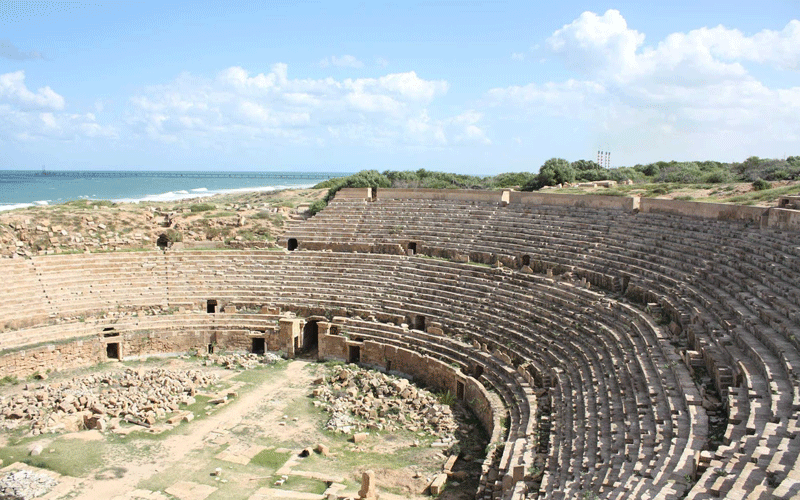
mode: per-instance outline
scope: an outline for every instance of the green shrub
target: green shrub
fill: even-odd
[[[450,390],[446,390],[437,394],[437,398],[440,404],[450,406],[454,405],[457,401],[457,397]]]
[[[309,210],[310,215],[315,215],[322,210],[327,206],[327,203],[323,200],[320,200],[316,201],[310,205]]]
[[[771,189],[772,185],[768,182],[762,179],[758,179],[752,183],[753,188],[757,191],[761,191]]]
[[[730,171],[720,170],[715,170],[708,173],[703,176],[703,182],[710,183],[721,183],[730,182],[733,180],[733,176]]]
[[[527,183],[522,189],[524,191],[531,191],[540,189],[545,186],[553,186],[559,184],[575,182],[576,173],[569,162],[560,158],[551,158],[542,165],[536,178]]]
[[[212,204],[206,203],[202,203],[200,204],[193,204],[188,207],[192,213],[204,212],[205,211],[215,210],[216,206]]]

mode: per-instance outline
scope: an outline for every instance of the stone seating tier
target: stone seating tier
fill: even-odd
[[[207,300],[215,299],[220,307],[293,311],[299,316],[342,316],[362,340],[404,347],[458,367],[464,373],[484,366],[480,380],[495,391],[509,418],[502,451],[488,458],[479,498],[502,498],[517,492],[531,498],[682,498],[789,498],[798,492],[800,385],[798,378],[800,318],[800,259],[795,234],[735,222],[599,208],[458,200],[380,199],[374,201],[336,200],[318,215],[289,229],[285,238],[296,238],[299,251],[284,254],[263,251],[114,254],[49,257],[8,264],[17,284],[1,293],[0,322],[14,336],[13,349],[79,337],[100,327],[97,317],[104,311],[119,314],[155,310],[179,329],[191,324],[206,337],[214,318],[247,314],[202,314]],[[722,445],[709,447],[710,425],[705,408],[721,408],[727,414]],[[517,480],[513,472],[531,465],[537,453],[546,457],[544,473],[535,481],[529,469]],[[177,321],[182,307],[196,323]],[[699,373],[707,373],[712,385],[694,382]]]

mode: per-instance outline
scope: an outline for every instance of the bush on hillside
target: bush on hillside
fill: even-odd
[[[771,189],[771,187],[772,187],[770,183],[762,179],[758,179],[752,183],[754,190],[759,191]]]

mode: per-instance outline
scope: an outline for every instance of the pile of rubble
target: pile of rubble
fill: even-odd
[[[255,368],[262,364],[273,364],[282,359],[278,355],[268,352],[264,354],[244,353],[223,354],[215,354],[209,355],[205,362],[206,366],[218,365],[231,370],[245,370]]]
[[[386,431],[391,432],[402,429],[412,432],[423,432],[436,437],[443,444],[452,443],[458,426],[450,406],[440,403],[435,395],[426,390],[416,387],[406,379],[360,368],[347,366],[335,368],[331,375],[316,380],[317,387],[313,390],[313,395],[317,400],[314,404],[332,414],[326,425],[327,430],[345,433],[364,430]]]
[[[118,418],[132,423],[149,426],[185,405],[194,403],[196,390],[210,385],[218,380],[217,375],[195,370],[172,370],[160,368],[141,370],[128,368],[122,372],[88,375],[53,384],[27,384],[20,394],[0,397],[0,422],[5,429],[15,428],[30,421],[32,435],[63,430],[76,430],[84,427],[101,430],[106,430],[109,418]]]
[[[29,500],[46,494],[56,486],[57,481],[49,475],[45,473],[22,469],[21,470],[11,471],[0,476],[0,498],[16,500]]]

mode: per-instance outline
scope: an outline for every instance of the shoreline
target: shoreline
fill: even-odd
[[[57,206],[77,201],[106,201],[116,204],[129,204],[178,202],[193,199],[210,198],[218,196],[253,193],[270,193],[289,190],[300,190],[311,189],[315,184],[262,186],[210,190],[204,187],[187,190],[168,191],[157,194],[150,194],[136,198],[107,198],[81,197],[70,199],[60,200],[56,203],[51,200],[38,200],[30,202],[0,203],[0,213],[11,211],[23,208],[47,206]]]

